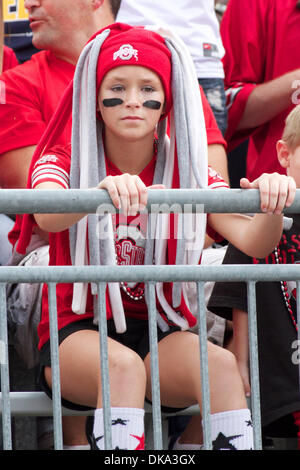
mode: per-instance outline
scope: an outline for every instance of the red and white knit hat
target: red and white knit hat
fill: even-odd
[[[106,40],[102,44],[99,56],[97,68],[97,76],[96,93],[98,94],[99,88],[102,81],[107,72],[116,67],[129,65],[146,67],[156,73],[159,77],[162,83],[165,94],[165,108],[164,117],[168,114],[172,106],[171,79],[171,53],[166,44],[162,36],[154,32],[141,27],[132,27],[126,24],[116,23],[110,27],[110,34]]]

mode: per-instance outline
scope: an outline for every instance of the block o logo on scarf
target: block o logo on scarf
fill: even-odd
[[[113,60],[117,60],[117,58],[120,58],[122,60],[129,60],[134,56],[137,61],[138,59],[138,50],[134,49],[130,44],[123,44],[118,51],[114,53],[113,58]]]

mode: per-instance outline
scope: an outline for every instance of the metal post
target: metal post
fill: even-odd
[[[7,327],[6,293],[6,286],[4,283],[0,283],[0,345],[1,349],[0,353],[1,373],[2,410],[2,418],[3,440],[3,446],[4,450],[12,450],[11,423],[10,391],[9,368],[8,336]]]
[[[110,395],[109,372],[108,350],[107,329],[106,300],[106,283],[98,283],[98,300],[97,302],[99,325],[100,359],[101,376],[102,394],[103,416],[104,437],[105,447],[106,450],[111,450],[112,448],[111,416],[110,403]]]
[[[148,314],[149,330],[150,355],[151,363],[151,379],[152,401],[153,428],[154,436],[154,450],[159,450],[163,449],[162,429],[161,412],[160,390],[159,373],[158,345],[157,342],[157,319],[155,289],[155,284],[150,282],[148,285],[149,287],[149,310]]]
[[[54,444],[55,450],[63,450],[62,418],[61,400],[60,377],[59,359],[58,336],[57,314],[56,293],[56,283],[49,283],[48,286],[49,312],[50,345],[51,351],[51,361],[52,383],[53,416],[54,428]]]
[[[207,451],[212,449],[210,414],[210,396],[209,377],[208,362],[207,339],[206,309],[204,291],[204,282],[197,282],[198,305],[199,313],[198,319],[199,323],[198,329],[199,337],[200,359],[200,366],[202,398],[202,415],[204,447]]]
[[[296,318],[298,331],[297,332],[297,337],[298,343],[297,341],[297,346],[300,347],[300,281],[298,280],[296,284],[296,288],[297,296],[296,300],[297,306],[297,314]],[[299,393],[300,391],[300,361],[298,366],[299,382]]]
[[[262,450],[261,418],[260,396],[259,377],[258,353],[257,336],[257,329],[256,306],[256,286],[254,281],[247,282],[248,313],[249,331],[249,349],[250,367],[251,389],[251,407],[254,438],[254,450]]]

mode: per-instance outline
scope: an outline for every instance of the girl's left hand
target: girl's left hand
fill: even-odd
[[[296,192],[296,185],[295,180],[291,177],[277,173],[268,174],[265,173],[251,183],[247,178],[242,178],[240,181],[240,185],[242,189],[260,189],[261,207],[262,212],[272,214],[281,214],[285,206],[288,207],[293,203]]]
[[[143,211],[147,205],[148,189],[163,189],[164,185],[159,184],[146,187],[145,185],[138,175],[133,175],[126,173],[114,176],[110,175],[104,178],[97,186],[98,189],[106,189],[108,192],[114,205],[117,209],[121,209],[123,214],[129,216],[136,216],[138,212]]]

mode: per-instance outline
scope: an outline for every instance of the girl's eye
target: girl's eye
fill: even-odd
[[[142,90],[147,93],[150,93],[154,91],[154,88],[151,86],[144,86]]]
[[[124,89],[124,87],[120,85],[115,85],[117,86],[114,86],[110,89],[114,92],[122,92]]]

